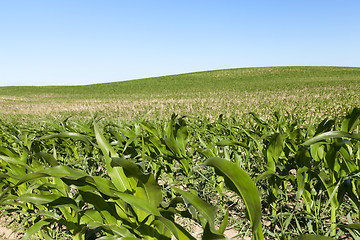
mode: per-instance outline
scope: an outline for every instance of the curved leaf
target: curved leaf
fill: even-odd
[[[360,123],[360,108],[354,108],[351,113],[347,115],[345,119],[342,123],[341,128],[342,131],[350,132],[351,131],[356,127],[356,125]]]
[[[329,131],[331,132],[326,132],[318,135],[304,142],[302,145],[310,145],[323,140],[334,138],[348,138],[353,139],[360,140],[360,134],[356,134],[354,133],[352,134],[347,132],[341,131]]]
[[[137,164],[126,159],[120,158],[112,158],[111,167],[122,167],[124,171],[126,176],[131,177],[135,177],[138,181],[135,193],[136,196],[146,200],[150,202],[154,206],[158,206],[162,199],[162,195],[161,188],[155,180],[153,175],[149,174],[144,174],[140,169]]]
[[[60,138],[71,138],[76,140],[80,140],[84,142],[90,143],[91,142],[89,137],[85,135],[79,133],[71,132],[60,132],[62,133],[53,134],[45,136],[44,136],[38,139],[43,139]]]
[[[192,204],[207,221],[211,230],[215,232],[215,223],[216,211],[216,207],[213,206],[209,204],[197,196],[189,192],[176,188],[173,188],[182,195],[188,202]]]
[[[23,237],[22,239],[24,240],[29,239],[32,235],[36,233],[44,226],[49,224],[53,222],[53,219],[43,219],[37,222],[28,229],[27,229],[26,233]]]
[[[27,174],[20,179],[16,185],[17,186],[18,186],[24,183],[38,178],[45,177],[50,177],[67,178],[78,179],[88,175],[87,174],[81,171],[77,170],[75,170],[67,166],[61,165],[59,165],[54,167],[43,169],[45,170],[40,170],[40,171]]]
[[[113,237],[115,237],[115,239],[135,239],[133,238],[136,236],[134,234],[129,231],[130,230],[122,226],[116,225],[112,225],[104,224],[100,222],[95,221],[90,223],[87,226],[90,228],[94,229],[99,227],[103,229],[103,230],[112,234],[113,234],[117,235]],[[100,239],[104,239],[102,238],[97,238]],[[119,238],[119,236],[123,236],[121,237]],[[138,239],[139,238],[135,238],[136,239]]]
[[[359,223],[357,224],[351,224],[341,225],[338,227],[342,228],[346,228],[350,229],[359,230],[360,232],[360,224]]]
[[[122,169],[120,168],[116,168],[114,169],[111,165],[111,157],[118,157],[118,155],[103,135],[97,124],[94,121],[94,129],[96,140],[105,158],[107,171],[113,182],[116,187],[121,191],[130,190],[131,188],[130,184]]]
[[[75,211],[79,211],[81,210],[73,199],[53,194],[47,195],[36,194],[30,193],[25,193],[18,198],[18,200],[24,202],[28,202],[37,205],[43,205],[47,204],[51,206],[57,206],[55,207],[64,206],[68,206],[75,210]]]
[[[311,234],[304,234],[306,235],[302,235],[297,239],[300,240],[329,240],[334,239],[326,236],[315,235]]]
[[[205,163],[206,166],[211,166],[215,168],[216,173],[224,177],[225,181],[227,187],[240,195],[244,201],[247,208],[248,213],[250,220],[253,234],[255,239],[263,239],[263,236],[261,226],[261,207],[259,195],[258,191],[254,183],[247,173],[235,164],[231,162],[218,157],[214,157],[209,159]]]
[[[248,146],[245,144],[241,142],[230,140],[224,139],[226,140],[222,140],[216,143],[217,146],[240,146],[245,148],[248,149]]]
[[[223,234],[219,233],[213,232],[209,226],[209,224],[206,224],[202,237],[202,240],[216,240],[227,239]]]
[[[158,217],[159,221],[161,221],[174,235],[176,239],[181,240],[196,240],[195,238],[180,225],[173,221],[161,216],[162,217]]]
[[[138,208],[151,214],[155,216],[161,216],[161,215],[158,209],[148,201],[145,200],[141,198],[135,196],[131,194],[123,193],[118,192],[117,195],[121,199],[134,207]]]
[[[45,152],[40,152],[35,154],[37,155],[35,156],[39,156],[38,157],[43,159],[47,162],[52,166],[56,166],[59,165],[55,158],[53,157],[54,156]]]
[[[221,223],[219,229],[219,231],[218,232],[222,234],[224,234],[225,231],[229,220],[229,210],[227,210],[222,222]]]

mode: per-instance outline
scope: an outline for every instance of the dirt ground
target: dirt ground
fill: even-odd
[[[20,239],[20,236],[17,234],[13,232],[14,231],[10,229],[5,227],[0,226],[0,240],[11,240]]]
[[[10,225],[9,224],[8,219],[4,216],[3,215],[0,219],[0,240],[10,240],[21,239],[22,235],[13,231],[13,230],[6,226]]]

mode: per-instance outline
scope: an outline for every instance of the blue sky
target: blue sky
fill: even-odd
[[[360,67],[360,1],[275,1],[240,1],[184,0],[178,1],[122,0],[53,0],[0,0],[0,86],[31,85],[77,85],[110,82],[190,72],[218,69],[247,67],[312,65],[321,66],[351,66]]]

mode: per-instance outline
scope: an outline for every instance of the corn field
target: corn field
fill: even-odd
[[[1,214],[16,223],[16,231],[23,232],[22,239],[97,239],[101,240],[120,239],[244,239],[358,239],[360,235],[359,213],[360,201],[360,108],[355,108],[346,115],[304,124],[293,115],[275,112],[272,117],[266,120],[256,113],[251,113],[247,122],[221,116],[214,120],[173,115],[167,120],[147,121],[145,117],[136,121],[117,123],[95,117],[85,120],[72,120],[68,118],[36,125],[0,122],[0,186],[2,190],[0,197]],[[229,237],[228,230],[233,230],[237,233]]]

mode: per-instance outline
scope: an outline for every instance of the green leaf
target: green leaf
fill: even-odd
[[[326,118],[318,125],[318,126],[314,135],[316,136],[317,135],[321,133],[330,131],[332,127],[335,123],[335,121],[334,120],[330,120]]]
[[[50,154],[43,152],[38,152],[40,153],[36,153],[36,156],[40,158],[41,158],[47,162],[52,166],[56,166],[59,165],[55,158]]]
[[[91,183],[96,186],[97,189],[102,193],[111,197],[115,197],[117,195],[113,192],[117,190],[114,184],[109,180],[105,178],[97,176],[93,176],[93,177],[88,176],[86,177],[85,178],[86,182],[87,182]]]
[[[93,209],[88,209],[83,212],[80,223],[83,224],[88,224],[94,222],[102,222],[103,220],[103,218],[99,212]]]
[[[108,156],[117,157],[118,155],[109,143],[105,138],[102,133],[102,132],[96,123],[94,121],[94,130],[96,139],[98,144],[104,155],[104,156]],[[110,161],[109,162],[110,164]]]
[[[231,162],[218,157],[214,157],[206,160],[205,165],[214,167],[217,174],[223,176],[225,180],[226,186],[240,195],[244,201],[247,209],[251,224],[254,239],[263,239],[263,236],[261,226],[261,207],[259,194],[257,189],[254,183],[247,173],[235,164]]]
[[[19,201],[28,202],[37,205],[43,205],[51,202],[59,198],[60,196],[53,194],[48,195],[44,195],[29,193],[28,193],[21,195],[18,199]]]
[[[341,131],[329,131],[331,132],[326,132],[318,135],[308,140],[301,145],[310,145],[315,143],[321,141],[334,138],[348,138],[353,139],[360,140],[360,134],[354,134],[356,133],[351,134],[347,132]]]
[[[137,165],[129,160],[122,158],[117,157],[113,157],[112,159],[111,157],[111,167],[119,167],[123,168],[124,172],[127,177],[133,177],[140,178],[144,175]]]
[[[298,239],[299,240],[327,240],[334,239],[329,237],[324,236],[309,234],[303,234],[305,235],[301,235]]]
[[[0,181],[2,179],[6,179],[10,177],[8,174],[0,173]]]
[[[186,139],[188,135],[187,129],[185,121],[181,118],[177,119],[177,118],[176,114],[173,114],[170,121],[168,123],[165,130],[165,134],[164,141],[166,145],[171,151],[172,153],[178,157],[186,157],[185,151]],[[187,165],[183,167],[187,168]]]
[[[126,237],[110,236],[104,236],[96,239],[99,240],[137,240],[140,238],[132,237]]]
[[[351,132],[356,126],[356,125],[360,123],[360,108],[354,108],[351,113],[346,116],[345,121],[344,119],[341,126],[341,130],[347,132]]]
[[[33,235],[39,231],[42,227],[51,223],[55,220],[46,218],[39,221],[34,224],[28,229],[27,229],[26,233],[23,237],[22,239],[24,240],[28,239]]]
[[[53,194],[47,195],[36,194],[30,193],[25,193],[18,198],[18,200],[24,202],[28,202],[37,205],[44,205],[46,204],[53,207],[65,206],[69,206],[70,207],[76,211],[80,211],[81,210],[73,199]]]
[[[224,139],[226,140],[222,140],[216,143],[217,146],[240,146],[245,148],[248,149],[248,146],[245,144],[241,142],[230,140]]]
[[[117,167],[122,167],[126,176],[129,177],[133,177],[137,179],[137,184],[135,190],[134,196],[144,200],[154,207],[158,207],[162,199],[162,194],[160,186],[158,185],[153,176],[149,174],[147,175],[143,174],[143,173],[137,165],[129,160],[120,158],[112,158],[111,166],[116,168]],[[149,216],[148,211],[144,212],[137,207],[133,209],[136,213],[139,221],[141,222]]]
[[[175,139],[172,134],[169,136],[164,137],[164,141],[166,145],[174,155],[179,156],[177,157],[181,156],[181,152],[179,148]]]
[[[211,227],[209,227],[209,224],[206,224],[204,231],[203,230],[202,240],[215,240],[226,239],[226,238],[223,234],[214,232],[211,229]]]
[[[322,142],[318,142],[311,145],[310,150],[311,156],[315,161],[320,162],[324,159],[325,151],[325,147],[326,145]]]
[[[359,223],[357,224],[349,224],[339,225],[339,228],[344,228],[358,230],[360,231],[360,225]]]
[[[176,135],[176,141],[178,145],[181,152],[182,152],[183,156],[186,156],[185,152],[186,152],[185,148],[186,148],[187,141],[186,140],[188,136],[188,132],[186,123],[183,117],[177,119],[177,123],[175,127]]]
[[[332,182],[333,179],[330,178],[328,174],[324,172],[320,172],[318,175],[318,177],[325,187],[325,189],[328,194],[329,199],[328,200],[326,204],[326,208],[330,203],[332,208],[340,206],[338,201],[337,198],[338,189],[341,183],[341,181],[339,181],[336,183]]]
[[[34,171],[32,167],[27,164],[23,163],[19,158],[10,157],[2,155],[0,155],[0,160],[2,160],[8,163],[8,164],[12,164],[16,165],[21,166],[22,170],[26,170],[24,169],[31,171],[31,172]]]
[[[87,175],[87,174],[81,171],[72,169],[70,167],[62,165],[60,165],[53,167],[44,169],[37,172],[30,173],[21,178],[16,185],[17,186],[35,179],[43,177],[48,177],[67,178],[78,179]]]
[[[297,195],[296,200],[299,201],[301,196],[302,196],[305,186],[305,182],[307,174],[308,169],[307,167],[303,167],[299,169],[298,169],[296,173],[297,187],[298,185]]]
[[[149,174],[144,174],[140,169],[137,164],[134,163],[129,160],[121,158],[112,158],[111,167],[122,167],[127,177],[135,177],[138,181],[137,186],[135,190],[135,194],[136,196],[148,201],[154,206],[158,206],[162,200],[162,192],[160,187],[155,180],[153,175]]]
[[[150,124],[145,122],[141,122],[140,125],[141,126],[147,131],[153,135],[155,137],[160,140],[159,134],[158,133],[156,129],[157,128],[155,128]]]
[[[107,171],[112,180],[114,184],[120,191],[131,190],[131,187],[127,177],[125,175],[122,169],[120,168],[115,168],[111,167],[111,157],[118,157],[118,155],[103,135],[97,124],[94,121],[94,126],[95,136],[98,144],[105,158]]]
[[[176,239],[181,240],[196,240],[190,233],[186,231],[183,227],[172,220],[170,220],[164,217],[158,217],[159,221],[161,221],[174,235]]]
[[[44,210],[39,210],[37,214],[37,215],[42,216],[48,217],[49,219],[53,219],[58,221],[59,220],[63,217],[55,212]]]
[[[104,224],[100,222],[96,221],[89,223],[87,226],[92,229],[98,228],[99,227],[103,229],[105,231],[111,234],[117,235],[118,236],[114,239],[132,239],[136,236],[134,234],[129,231],[130,230],[126,228],[118,225],[114,225]],[[104,239],[102,238],[97,238],[100,239]],[[120,238],[118,237],[121,236]],[[138,239],[137,237],[136,239]]]
[[[251,114],[256,122],[260,125],[263,126],[268,126],[268,124],[264,119],[263,120],[259,114],[252,112],[248,113]]]
[[[117,196],[132,206],[138,208],[151,214],[155,216],[160,216],[160,213],[156,206],[152,205],[151,202],[145,200],[141,198],[135,196],[131,194],[117,192]]]
[[[276,172],[271,170],[268,170],[264,172],[257,177],[254,182],[258,182],[264,179],[265,179],[269,178],[273,176],[277,176]]]
[[[182,195],[188,202],[192,204],[207,221],[211,230],[215,232],[215,227],[216,207],[213,206],[209,204],[197,196],[192,193],[176,188],[173,188]]]
[[[80,140],[84,142],[89,143],[91,142],[89,137],[85,135],[79,133],[69,132],[60,132],[62,133],[53,134],[39,138],[39,139],[43,140],[42,139],[61,138],[71,138],[76,140]]]
[[[272,171],[276,171],[276,165],[283,149],[283,142],[282,135],[279,133],[275,133],[271,138],[270,143],[267,149],[267,169]]]
[[[4,154],[9,157],[15,158],[19,157],[17,153],[14,150],[6,148],[2,146],[0,146],[0,153]]]
[[[225,232],[229,219],[229,210],[227,210],[223,220],[220,225],[218,232],[222,234]]]
[[[117,220],[121,219],[120,218],[120,217],[117,213],[115,206],[109,202],[105,201],[105,199],[97,194],[92,192],[83,191],[79,191],[80,194],[85,202],[92,204],[95,207],[96,211],[100,212],[103,216],[106,224],[117,224]]]

